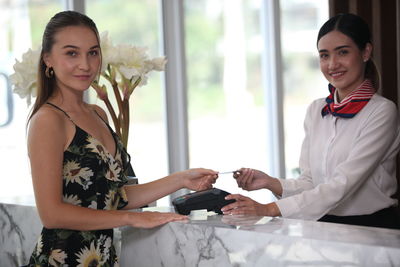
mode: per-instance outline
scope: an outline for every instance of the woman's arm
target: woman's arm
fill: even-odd
[[[176,214],[138,213],[122,211],[109,211],[97,210],[73,205],[63,202],[62,187],[62,176],[63,154],[64,150],[71,138],[68,134],[71,130],[72,125],[63,115],[56,112],[47,107],[43,107],[35,114],[30,123],[28,138],[28,150],[31,166],[32,178],[38,212],[43,224],[47,228],[60,228],[78,230],[90,230],[105,229],[127,225],[139,227],[153,227],[170,221],[183,219],[186,217]]]
[[[351,146],[334,149],[347,149],[349,152],[344,161],[335,166],[332,174],[327,181],[319,184],[314,188],[293,196],[281,199],[276,202],[281,212],[284,217],[298,218],[312,220],[318,219],[327,213],[341,203],[351,197],[366,183],[368,178],[376,171],[382,159],[387,152],[389,148],[395,146],[395,141],[398,134],[398,122],[396,106],[392,103],[382,102],[373,108],[369,107],[371,109],[369,114],[364,114],[365,118],[362,128],[358,132],[354,132],[354,136],[342,136],[339,138],[354,138],[354,142]],[[370,205],[374,205],[373,200]]]
[[[212,188],[212,184],[217,180],[217,172],[207,169],[198,168],[174,173],[168,176],[148,183],[136,185],[124,186],[128,199],[128,205],[123,209],[131,209],[143,206],[180,189],[185,188],[196,191],[206,190]]]
[[[211,188],[217,177],[217,172],[205,169],[194,169],[175,173],[163,178],[144,184],[124,186],[128,199],[128,205],[123,208],[126,209],[132,209],[139,208],[178,190],[184,188],[188,188],[197,191],[203,190]],[[91,105],[94,110],[107,122],[107,116],[103,109],[96,105]]]

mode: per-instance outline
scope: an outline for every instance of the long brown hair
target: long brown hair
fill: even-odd
[[[44,105],[53,94],[55,89],[55,76],[47,77],[45,73],[46,69],[46,65],[43,59],[43,57],[46,53],[50,53],[55,42],[55,34],[59,32],[62,29],[69,26],[83,26],[87,27],[92,30],[95,34],[98,42],[100,43],[100,39],[96,25],[92,19],[87,16],[75,11],[63,11],[54,15],[47,24],[43,34],[42,43],[42,48],[38,67],[37,88],[37,96],[28,119],[28,123],[35,113],[39,110],[42,105]]]

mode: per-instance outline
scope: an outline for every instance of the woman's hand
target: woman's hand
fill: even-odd
[[[268,216],[281,216],[280,210],[279,210],[278,206],[274,203],[265,204],[261,204],[255,201],[248,197],[237,194],[232,194],[225,197],[225,199],[229,200],[233,199],[237,201],[234,202],[225,206],[220,210],[226,215],[247,215]]]
[[[217,178],[218,178],[218,172],[209,169],[198,168],[194,169],[191,169],[173,174],[179,177],[179,178],[183,183],[183,187],[196,191],[200,191],[208,189],[211,189],[213,184],[215,183]]]
[[[130,212],[129,215],[128,224],[132,226],[132,227],[141,228],[152,228],[163,225],[169,222],[178,221],[187,221],[189,217],[182,215],[181,215],[174,213],[151,212]]]
[[[233,178],[234,177],[235,178],[238,185],[241,188],[248,191],[256,190],[264,188],[266,188],[268,183],[269,176],[261,171],[248,168],[242,168],[239,170],[234,172]]]
[[[185,188],[196,191],[206,190],[212,188],[212,184],[217,180],[217,172],[207,169],[198,168],[200,169],[192,169],[174,173],[166,177],[147,183],[128,186],[124,186],[126,194],[128,198],[128,205],[123,209],[132,209],[140,207],[159,199],[180,189]]]

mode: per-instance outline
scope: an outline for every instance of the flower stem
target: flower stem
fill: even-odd
[[[107,108],[110,113],[111,116],[114,124],[115,130],[118,136],[121,138],[121,129],[120,122],[117,117],[113,107],[108,99],[105,99],[104,101]]]
[[[114,80],[113,79],[111,83],[112,85],[112,86],[117,102],[119,110],[119,114],[123,114],[122,100],[118,87],[118,83]],[[123,116],[122,118],[119,118],[123,120]]]
[[[129,113],[130,112],[129,107],[129,99],[124,99],[123,102],[123,117],[124,119],[122,129],[122,142],[126,149],[127,149],[128,142],[130,118]]]

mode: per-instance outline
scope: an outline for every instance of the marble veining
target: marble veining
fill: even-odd
[[[26,265],[27,263],[43,227],[39,217],[35,206],[27,206],[11,204],[0,203],[0,267],[10,267]],[[114,245],[118,254],[121,249],[121,231],[118,229],[114,229]]]
[[[20,266],[26,264],[36,242],[42,226],[35,207],[29,206],[24,206],[9,204],[4,204],[0,203],[0,266]]]
[[[121,227],[116,231],[115,242],[117,250],[121,249],[120,262],[122,267],[140,266],[163,267],[178,267],[241,266],[272,266],[276,267],[285,266],[389,266],[393,267],[400,266],[400,231],[387,229],[345,225],[288,219],[251,216],[225,216],[204,212],[191,213],[189,222],[174,222],[152,229],[138,229],[130,227]],[[0,267],[20,266],[26,263],[40,232],[42,226],[35,207],[0,203]],[[149,208],[149,210],[171,211],[171,208]]]
[[[331,266],[400,266],[400,231],[387,229],[353,226],[288,219],[250,216],[242,216],[200,215],[190,216],[190,221],[186,223],[174,222],[155,229],[138,229],[126,227],[121,228],[122,236],[121,266],[212,266]]]

